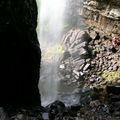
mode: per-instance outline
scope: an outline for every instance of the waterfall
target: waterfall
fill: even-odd
[[[41,95],[41,101],[43,106],[44,106],[52,102],[57,99],[57,92],[59,81],[58,70],[57,70],[59,62],[59,58],[63,51],[61,45],[60,47],[61,32],[62,26],[64,22],[63,19],[64,15],[63,15],[65,8],[65,0],[37,0],[38,8],[38,21],[37,32],[40,45],[42,52],[41,70],[40,74],[39,87]]]

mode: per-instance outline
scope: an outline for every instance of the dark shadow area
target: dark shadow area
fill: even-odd
[[[25,106],[40,105],[40,97],[38,87],[39,74],[41,54],[39,46],[39,43],[37,39],[36,29],[37,23],[37,6],[35,0],[16,0],[18,1],[6,0],[8,1],[1,0],[0,3],[0,37],[1,41],[0,46],[0,61],[1,59],[0,66],[1,71],[0,74],[0,106],[10,106],[10,105],[18,107],[21,106]]]

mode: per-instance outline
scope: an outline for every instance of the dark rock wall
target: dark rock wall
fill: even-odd
[[[36,105],[40,105],[40,97],[38,88],[39,72],[40,66],[41,52],[39,47],[39,43],[37,37],[36,31],[37,21],[37,8],[36,1],[34,0],[16,0],[18,1],[10,0],[1,0],[0,3],[0,42],[1,40],[0,47],[0,70],[1,68],[0,77],[0,105],[2,106],[6,105],[25,106]]]

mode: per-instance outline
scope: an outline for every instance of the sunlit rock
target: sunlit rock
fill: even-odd
[[[120,18],[120,9],[112,9],[109,13],[110,16],[116,18]]]
[[[94,8],[98,7],[98,5],[99,5],[97,1],[90,1],[83,3],[89,6],[92,6]]]
[[[85,72],[90,66],[90,64],[88,62],[83,69]]]
[[[65,69],[65,66],[66,65],[62,64],[58,67],[61,69]]]
[[[79,75],[80,75],[78,71],[74,70],[73,69],[73,73],[79,77]]]

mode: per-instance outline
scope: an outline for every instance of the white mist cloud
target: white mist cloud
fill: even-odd
[[[65,0],[37,0],[38,8],[38,20],[37,33],[40,44],[42,51],[42,60],[41,71],[40,76],[41,76],[39,84],[41,95],[43,105],[49,104],[49,103],[54,101],[56,99],[57,95],[57,90],[59,78],[58,74],[57,69],[59,62],[60,52],[61,52],[60,48],[60,43],[61,27],[64,22],[63,20],[65,7]],[[55,47],[59,45],[59,49]],[[47,56],[47,58],[44,57]],[[49,58],[51,59],[46,59]],[[56,54],[57,53],[59,54]]]

